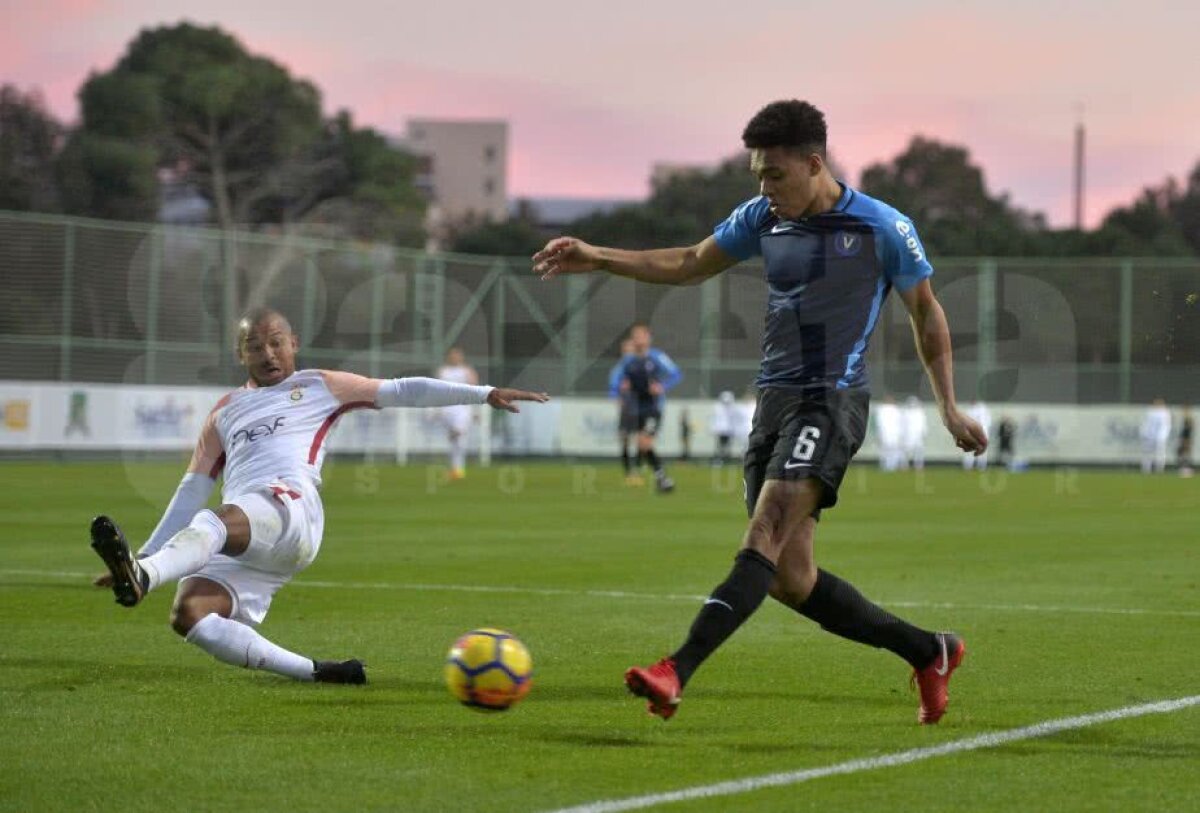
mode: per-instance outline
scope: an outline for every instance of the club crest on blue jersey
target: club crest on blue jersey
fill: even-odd
[[[861,250],[863,241],[861,235],[852,232],[844,231],[839,231],[833,235],[834,250],[839,256],[846,257],[856,256]]]

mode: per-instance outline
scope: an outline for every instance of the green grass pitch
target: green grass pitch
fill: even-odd
[[[150,532],[181,471],[180,465],[4,463],[0,468],[0,725],[0,810],[267,810],[538,811],[868,758],[1069,716],[1200,694],[1200,481],[1096,472],[969,475],[957,469],[886,476],[861,463],[848,474],[841,503],[818,527],[818,560],[875,599],[924,626],[955,629],[966,637],[969,656],[953,681],[950,711],[940,727],[918,728],[905,665],[892,655],[839,640],[770,601],[696,676],[675,719],[663,724],[624,691],[620,675],[629,664],[650,662],[678,645],[703,595],[725,575],[744,528],[739,471],[675,466],[678,493],[665,497],[621,486],[617,468],[542,464],[474,469],[463,483],[442,484],[435,469],[332,461],[326,470],[327,538],[315,564],[278,595],[262,632],[284,646],[318,657],[362,657],[372,682],[364,688],[303,684],[221,665],[175,636],[167,626],[169,589],[128,611],[81,578],[98,567],[86,543],[92,514],[111,513],[135,540]],[[1175,810],[1200,809],[1200,707],[1114,722],[994,748],[662,808],[681,811],[912,810],[916,811]],[[456,704],[441,683],[442,657],[455,636],[478,625],[509,629],[534,653],[535,685],[527,700],[507,713],[484,715]]]

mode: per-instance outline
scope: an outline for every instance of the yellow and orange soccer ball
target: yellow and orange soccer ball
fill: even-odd
[[[512,634],[499,629],[479,628],[460,636],[453,644],[447,656],[444,668],[444,677],[451,694],[465,705],[479,710],[502,711],[511,707],[527,694],[531,686],[532,670],[532,659],[526,646]]]

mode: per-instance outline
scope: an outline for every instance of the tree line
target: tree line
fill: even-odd
[[[1044,215],[1015,206],[1006,196],[988,190],[982,169],[972,161],[966,148],[917,135],[895,159],[866,166],[856,187],[894,206],[917,222],[928,252],[936,256],[1052,257],[1147,256],[1183,257],[1200,255],[1200,161],[1184,182],[1173,179],[1144,189],[1133,202],[1110,212],[1095,230],[1050,229]],[[647,201],[582,218],[566,227],[568,232],[590,242],[626,248],[660,247],[693,243],[713,229],[739,203],[757,194],[757,185],[748,170],[748,157],[739,153],[711,169],[690,169],[656,182]],[[531,204],[518,205],[516,216],[504,222],[473,224],[455,234],[454,249],[469,253],[520,255],[539,249],[549,235],[539,227]]]
[[[426,200],[416,185],[418,159],[371,128],[356,126],[349,111],[323,117],[319,89],[270,59],[249,53],[233,36],[216,28],[183,24],[140,31],[111,70],[90,74],[78,92],[82,118],[71,128],[54,119],[36,92],[23,92],[10,85],[0,86],[0,209],[64,213],[145,222],[158,217],[165,182],[194,191],[206,202],[211,221],[220,227],[286,225],[335,236],[383,241],[406,246],[422,246]],[[929,253],[941,256],[1192,256],[1200,254],[1200,161],[1186,178],[1148,186],[1130,203],[1114,210],[1093,230],[1051,229],[1042,214],[1023,209],[988,189],[983,172],[964,147],[917,135],[894,159],[866,167],[857,187],[892,204],[918,222]],[[735,155],[708,169],[686,170],[656,182],[647,200],[576,220],[566,230],[587,240],[622,247],[650,247],[694,242],[757,190],[744,155]],[[465,253],[527,256],[548,238],[532,206],[525,202],[505,222],[464,221],[454,225],[448,248]]]
[[[165,182],[192,190],[207,202],[212,222],[219,226],[300,225],[318,233],[415,245],[423,243],[424,197],[414,184],[417,160],[371,128],[356,126],[349,111],[323,117],[319,89],[270,59],[249,53],[235,38],[217,28],[184,24],[141,31],[112,69],[91,74],[78,91],[81,119],[71,128],[54,119],[36,92],[24,93],[9,84],[0,88],[0,209],[52,212],[146,222],[158,217]]]

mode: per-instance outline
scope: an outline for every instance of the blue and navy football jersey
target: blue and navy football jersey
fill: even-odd
[[[682,372],[666,353],[656,348],[651,348],[645,356],[629,355],[622,360],[621,378],[629,383],[629,393],[634,404],[641,411],[662,410],[663,398],[652,394],[650,390],[651,383],[656,381],[662,385],[664,392],[674,387],[682,378]]]
[[[911,220],[890,206],[842,184],[843,193],[832,211],[796,220],[782,220],[770,213],[768,200],[760,195],[740,205],[715,229],[714,238],[724,252],[740,260],[762,255],[769,292],[758,386],[806,391],[867,386],[865,355],[884,302],[891,289],[908,290],[934,273]]]
[[[625,366],[630,359],[635,357],[631,354],[625,354],[614,366],[609,373],[608,386],[609,396],[619,401],[621,412],[623,413],[636,411],[636,404],[631,392],[621,392],[620,385],[623,379]]]

